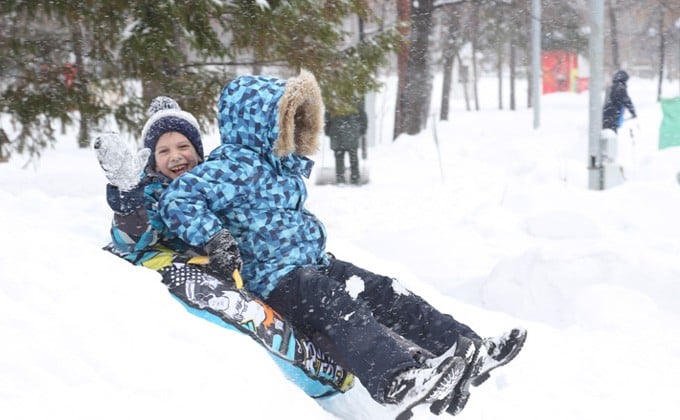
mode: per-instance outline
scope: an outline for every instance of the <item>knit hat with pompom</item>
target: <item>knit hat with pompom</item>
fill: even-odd
[[[192,114],[182,110],[175,100],[166,96],[158,96],[152,100],[147,111],[149,117],[142,131],[143,145],[151,150],[151,154],[149,160],[150,167],[155,167],[154,151],[159,138],[164,134],[170,132],[178,132],[185,136],[193,145],[201,161],[203,160],[204,154],[201,136],[198,122]]]

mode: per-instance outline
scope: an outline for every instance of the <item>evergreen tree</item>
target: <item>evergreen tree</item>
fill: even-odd
[[[197,116],[202,124],[214,123],[216,100],[223,85],[246,65],[277,65],[296,73],[301,67],[312,71],[320,82],[328,108],[338,110],[347,109],[353,97],[377,87],[376,71],[397,43],[398,34],[391,30],[381,32],[357,45],[347,45],[348,34],[342,30],[342,21],[353,14],[370,20],[370,10],[363,0],[293,0],[285,1],[223,0],[155,0],[65,1],[5,0],[0,5],[0,84],[1,112],[6,113],[17,123],[19,133],[4,150],[6,154],[15,149],[36,156],[55,139],[55,123],[79,124],[78,145],[87,148],[94,133],[110,122],[108,117],[114,116],[120,130],[136,136],[146,118],[145,107],[154,96],[163,94],[175,97],[183,108]]]
[[[400,37],[395,28],[378,32],[354,44],[347,43],[352,35],[342,28],[346,18],[356,15],[366,21],[375,20],[364,0],[308,0],[270,1],[270,8],[263,8],[248,0],[237,0],[227,7],[227,13],[222,21],[223,25],[233,36],[231,47],[236,55],[248,54],[259,59],[253,64],[268,65],[281,64],[294,71],[304,68],[315,74],[321,86],[326,108],[334,114],[349,112],[353,106],[355,97],[362,97],[365,93],[378,87],[376,70],[386,63],[387,54],[396,50]]]

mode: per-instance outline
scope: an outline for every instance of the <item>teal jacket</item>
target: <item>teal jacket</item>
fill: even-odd
[[[141,177],[139,184],[132,191],[122,191],[110,184],[107,185],[107,202],[114,212],[114,216],[111,227],[111,243],[105,248],[110,251],[136,265],[143,265],[166,249],[178,254],[195,255],[205,254],[203,251],[190,246],[183,242],[171,231],[166,227],[158,212],[158,202],[164,190],[169,184],[171,180],[163,175],[147,167]]]

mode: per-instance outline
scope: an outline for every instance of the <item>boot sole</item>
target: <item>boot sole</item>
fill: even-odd
[[[477,386],[487,380],[490,376],[489,372],[508,363],[515,358],[523,346],[527,335],[525,330],[523,336],[513,351],[508,355],[504,361],[493,368],[476,375],[472,372],[471,378],[464,382],[461,382],[460,388],[455,392],[451,399],[451,403],[447,407],[446,412],[451,415],[454,416],[458,415],[465,407],[468,402],[470,396],[469,385]],[[478,351],[475,355],[475,363],[479,363],[482,359]]]
[[[400,411],[396,416],[396,420],[409,420],[413,415],[412,409],[417,406],[422,404],[426,404],[439,401],[447,395],[451,394],[460,381],[464,376],[467,367],[465,361],[459,357],[453,357],[449,366],[446,367],[446,372],[442,375],[425,395],[419,399],[409,404]]]
[[[460,401],[464,398],[464,405],[469,398],[469,387],[475,376],[475,371],[481,367],[482,358],[480,353],[480,349],[476,348],[471,360],[466,364],[466,368],[462,377],[449,395],[444,398],[434,402],[430,406],[430,412],[436,415],[439,415],[445,411],[450,414],[452,414],[449,410],[453,407],[457,407]],[[460,408],[457,412],[463,411]]]
[[[524,330],[524,335],[517,338],[522,338],[518,342],[518,344],[512,352],[507,356],[503,362],[484,372],[479,375],[472,380],[472,385],[476,387],[488,380],[490,376],[490,372],[511,362],[519,353],[522,349],[526,340],[527,336],[526,330]]]

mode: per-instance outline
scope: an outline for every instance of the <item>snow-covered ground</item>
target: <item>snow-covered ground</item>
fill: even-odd
[[[403,136],[395,143],[386,139],[394,100],[379,96],[374,106],[389,113],[377,116],[383,141],[368,150],[371,183],[361,187],[317,186],[314,181],[324,167],[333,166],[327,154],[318,154],[318,166],[310,181],[308,207],[324,221],[329,233],[328,249],[341,258],[383,274],[392,275],[439,308],[476,329],[482,335],[496,335],[518,324],[528,328],[530,338],[519,357],[474,391],[461,419],[603,420],[675,419],[680,411],[680,191],[674,175],[680,170],[680,148],[657,150],[661,113],[654,81],[632,79],[628,87],[640,118],[625,123],[618,148],[627,181],[603,192],[588,189],[588,94],[565,93],[542,96],[541,128],[532,129],[533,113],[520,97],[518,111],[497,111],[494,79],[482,83],[482,111],[466,112],[461,101],[453,101],[450,119],[413,137]],[[107,240],[111,213],[105,202],[105,179],[91,150],[79,150],[71,131],[36,164],[23,169],[24,157],[0,165],[0,417],[4,419],[69,419],[303,418],[388,419],[391,411],[373,403],[360,385],[346,394],[317,402],[284,378],[271,358],[252,340],[188,314],[167,292],[154,271],[133,266],[101,250]],[[679,96],[677,81],[664,88],[667,96]],[[418,409],[415,419],[435,418],[425,409]],[[207,134],[206,150],[215,145],[217,133]]]

